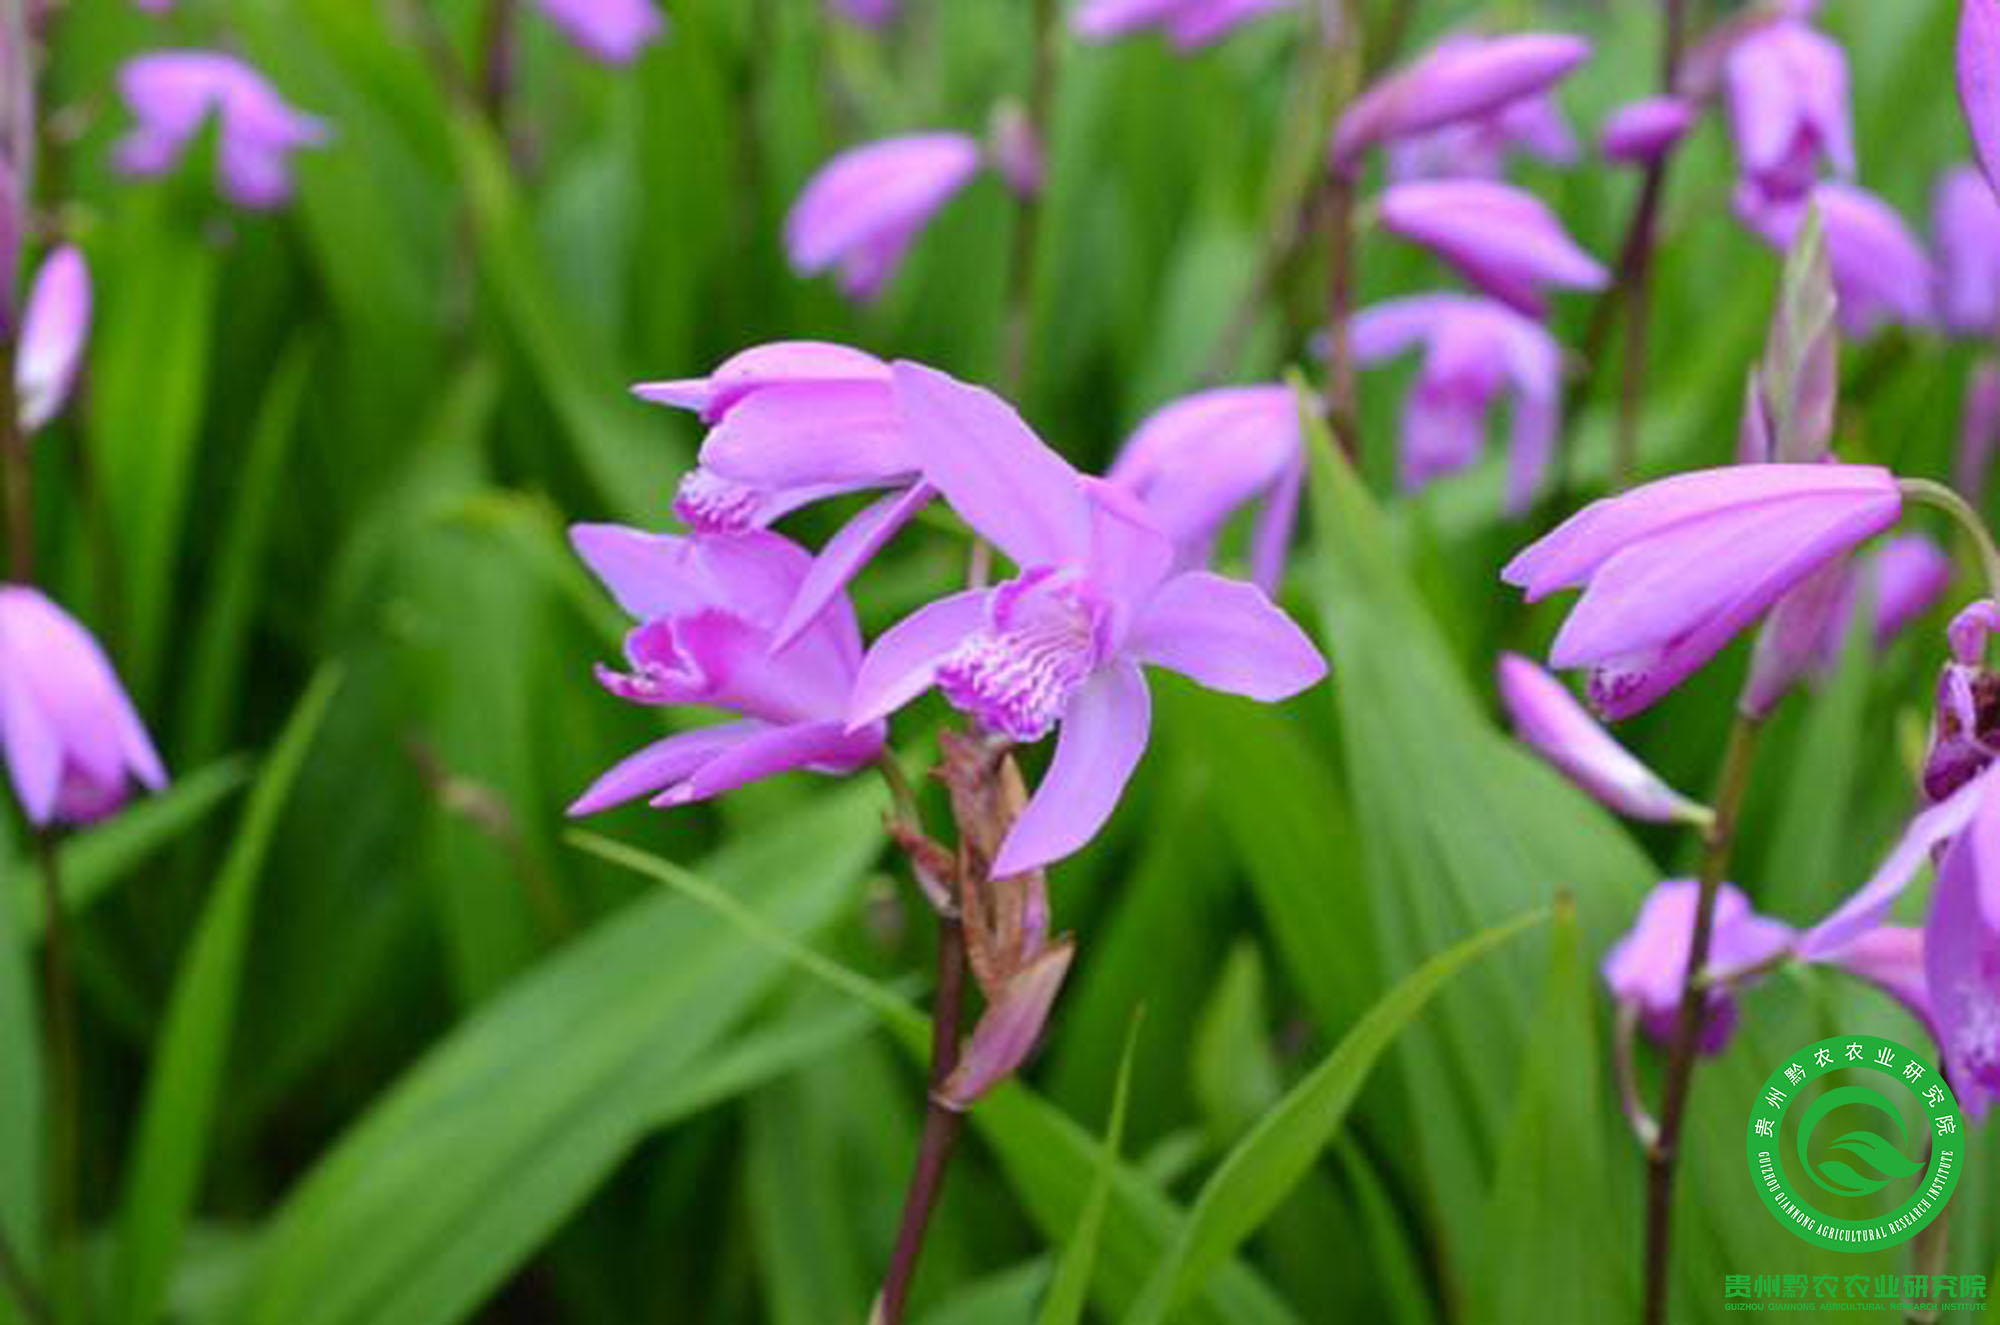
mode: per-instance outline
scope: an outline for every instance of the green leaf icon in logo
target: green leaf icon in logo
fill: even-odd
[[[1796,1136],[1800,1163],[1809,1177],[1823,1189],[1838,1195],[1863,1196],[1882,1190],[1891,1178],[1906,1178],[1921,1173],[1923,1166],[1908,1159],[1895,1144],[1873,1131],[1846,1132],[1832,1143],[1832,1148],[1846,1151],[1885,1177],[1865,1177],[1844,1161],[1832,1158],[1814,1166],[1808,1154],[1813,1129],[1828,1113],[1845,1105],[1862,1105],[1888,1116],[1901,1139],[1908,1140],[1907,1126],[1900,1112],[1880,1093],[1862,1086],[1847,1086],[1828,1091],[1814,1102],[1801,1120]]]

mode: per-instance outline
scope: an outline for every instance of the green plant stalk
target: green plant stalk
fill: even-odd
[[[1947,486],[1927,479],[1901,478],[1897,485],[1905,500],[1945,512],[1966,532],[1973,544],[1987,583],[1989,596],[2000,602],[2000,553],[1984,520],[1964,498]]]
[[[1668,1316],[1671,1223],[1678,1148],[1709,992],[1699,978],[1707,962],[1718,894],[1731,860],[1738,821],[1748,786],[1761,723],[1738,711],[1730,733],[1713,802],[1715,816],[1705,833],[1696,913],[1664,1083],[1657,1135],[1647,1154],[1648,1165],[1644,1254],[1645,1283],[1643,1314],[1644,1325],[1665,1325]]]
[[[48,1169],[49,1227],[48,1269],[58,1321],[82,1320],[83,1291],[81,1278],[78,1164],[80,1125],[80,1099],[74,987],[69,958],[69,942],[56,837],[50,830],[36,829],[35,847],[43,888],[46,921],[44,935],[45,989],[50,1091]]]
[[[71,1319],[80,1301],[79,1268],[73,1261],[76,1227],[76,1160],[79,1128],[74,1003],[58,855],[53,833],[37,825],[32,831],[47,911],[44,934],[45,1017],[51,1084],[50,1106],[48,1265],[53,1284],[57,1319]],[[30,442],[19,426],[19,405],[14,386],[16,344],[11,338],[0,342],[0,463],[7,495],[8,579],[17,584],[32,584],[35,576]]]

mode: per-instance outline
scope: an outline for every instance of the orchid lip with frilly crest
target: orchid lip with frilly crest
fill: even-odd
[[[991,598],[988,629],[973,635],[938,664],[938,688],[954,706],[974,717],[985,729],[1019,743],[1036,742],[1053,730],[1075,693],[1099,663],[1108,611],[1074,569],[1043,567],[998,587]]]
[[[696,468],[685,475],[678,485],[673,502],[674,513],[692,530],[706,534],[736,533],[759,526],[764,504],[764,494],[747,485],[724,478],[704,469]]]

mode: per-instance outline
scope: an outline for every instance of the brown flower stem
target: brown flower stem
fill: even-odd
[[[939,916],[937,988],[933,1012],[932,1053],[925,1120],[916,1166],[907,1193],[891,1260],[871,1321],[884,1325],[900,1325],[933,1212],[963,1124],[963,1114],[940,1103],[942,1087],[957,1064],[965,988],[966,956],[961,925],[955,917]]]
[[[1042,247],[1041,235],[1047,180],[1042,179],[1032,188],[1016,188],[1016,211],[1009,266],[1009,290],[1003,348],[1001,386],[1004,394],[1019,402],[1032,368],[1031,345]],[[1029,141],[1047,169],[1059,64],[1060,29],[1057,0],[1035,0],[1032,17],[1034,61],[1026,108]]]
[[[1594,318],[1592,330],[1599,337],[1608,334],[1608,323],[1621,291],[1628,310],[1623,369],[1612,475],[1615,490],[1630,485],[1638,468],[1638,434],[1646,372],[1653,282],[1653,263],[1661,206],[1673,151],[1660,153],[1647,167],[1621,251],[1617,281],[1600,306],[1600,316],[1607,324],[1602,330]],[[1677,84],[1686,26],[1685,0],[1666,0],[1661,63],[1661,91],[1671,93]]]
[[[486,0],[480,19],[479,40],[480,63],[478,88],[480,104],[498,131],[505,135],[508,103],[513,85],[516,5],[514,0]]]
[[[15,583],[28,584],[34,580],[34,553],[31,458],[26,437],[19,427],[19,405],[14,384],[16,343],[0,331],[0,486],[6,490],[5,516],[7,527],[7,577]]]
[[[1324,220],[1329,256],[1327,315],[1327,370],[1325,404],[1330,428],[1349,462],[1359,465],[1361,450],[1359,437],[1356,380],[1349,330],[1353,306],[1354,228],[1353,224],[1356,184],[1351,175],[1338,174],[1328,188]]]
[[[1361,456],[1356,379],[1349,328],[1354,306],[1355,264],[1355,214],[1359,182],[1357,170],[1344,165],[1335,167],[1326,190],[1326,201],[1322,216],[1328,259],[1327,288],[1327,369],[1325,403],[1329,426],[1350,463],[1359,465]],[[1330,50],[1335,103],[1343,112],[1362,88],[1365,39],[1360,6],[1351,0],[1342,0],[1343,31]]]
[[[1739,712],[1732,726],[1713,802],[1715,817],[1705,832],[1696,914],[1668,1060],[1656,1138],[1648,1153],[1643,1321],[1648,1325],[1666,1325],[1669,1291],[1671,1224],[1678,1148],[1709,992],[1699,979],[1708,959],[1718,892],[1728,870],[1760,730],[1760,721]]]

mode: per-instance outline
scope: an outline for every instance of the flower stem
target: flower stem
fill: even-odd
[[[77,1170],[80,1126],[76,1021],[59,856],[53,832],[40,828],[34,837],[46,911],[44,935],[45,1010],[50,1082],[50,1144],[48,1148],[49,1220],[49,1271],[59,1319],[76,1320],[82,1301]]]
[[[7,577],[15,583],[31,583],[34,577],[34,545],[32,511],[32,470],[28,442],[19,425],[19,404],[14,385],[16,344],[10,339],[0,336],[0,486],[6,494],[7,556]]]
[[[2000,553],[1985,522],[1969,503],[1955,491],[1945,485],[1926,479],[1903,478],[1898,480],[1898,487],[1905,499],[1946,513],[1969,535],[1975,547],[1988,587],[1989,596],[2000,602]]]
[[[1019,403],[1032,367],[1031,345],[1041,253],[1041,236],[1046,178],[1033,187],[1017,189],[1015,222],[1010,259],[1008,309],[1004,337],[1001,385],[1005,395]],[[1034,61],[1026,109],[1029,140],[1047,165],[1048,157],[1059,62],[1060,29],[1056,0],[1035,0],[1032,17]]]
[[[933,1212],[963,1124],[963,1114],[941,1103],[941,1090],[957,1063],[965,987],[966,955],[960,922],[953,916],[939,916],[937,988],[933,1012],[932,1054],[925,1121],[915,1170],[909,1186],[889,1268],[870,1325],[900,1325]]]
[[[1359,181],[1357,169],[1343,166],[1333,169],[1322,214],[1328,254],[1327,297],[1327,373],[1324,398],[1329,426],[1349,462],[1359,466],[1361,451],[1358,421],[1356,375],[1349,328],[1354,306],[1355,214]],[[1343,112],[1362,89],[1365,36],[1359,6],[1350,0],[1341,0],[1342,30],[1329,49],[1336,104]]]
[[[1632,483],[1638,468],[1638,434],[1647,363],[1653,280],[1652,262],[1656,244],[1660,210],[1673,151],[1661,151],[1647,166],[1624,242],[1617,281],[1604,303],[1613,307],[1616,294],[1622,289],[1628,309],[1620,399],[1613,468],[1613,489],[1622,489]],[[1685,0],[1666,0],[1660,69],[1662,90],[1671,94],[1677,82],[1685,29]]]
[[[1645,1243],[1645,1289],[1643,1319],[1646,1325],[1666,1325],[1669,1292],[1670,1244],[1675,1172],[1680,1138],[1708,997],[1698,978],[1708,961],[1718,892],[1729,867],[1739,817],[1748,785],[1760,727],[1759,720],[1738,713],[1731,729],[1713,801],[1715,818],[1705,833],[1696,912],[1673,1037],[1670,1046],[1657,1136],[1649,1151]]]

